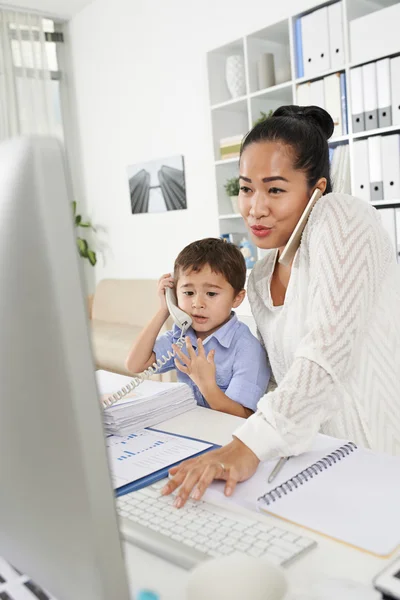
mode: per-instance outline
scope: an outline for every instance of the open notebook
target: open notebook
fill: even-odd
[[[261,464],[255,476],[248,481],[238,485],[233,497],[223,501],[263,511],[380,556],[386,556],[392,553],[400,543],[400,457],[375,453],[352,443],[320,435],[311,451],[287,461],[276,480],[269,485],[267,479],[276,461],[269,461]],[[222,500],[223,484],[216,482],[207,493]]]

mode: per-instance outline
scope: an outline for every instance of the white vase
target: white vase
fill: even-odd
[[[238,196],[230,196],[230,200],[232,205],[232,209],[233,213],[240,213],[238,201]]]
[[[229,55],[226,60],[226,83],[232,98],[236,98],[241,96],[245,94],[246,88],[245,82],[244,63],[242,55]]]
[[[258,89],[261,90],[275,85],[275,78],[274,55],[271,53],[263,53],[259,58],[257,62],[258,84]]]

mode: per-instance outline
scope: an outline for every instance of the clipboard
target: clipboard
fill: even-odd
[[[183,435],[173,433],[150,427],[144,429],[144,431],[150,431],[177,438],[188,440],[205,444],[209,444],[209,447],[201,451],[193,453],[184,459],[173,462],[143,477],[138,478],[124,485],[115,488],[114,491],[116,497],[120,497],[129,493],[139,490],[152,484],[168,476],[168,471],[173,467],[178,465],[185,460],[195,458],[212,450],[220,448],[221,446],[204,440]],[[110,464],[110,468],[112,472],[112,467]]]

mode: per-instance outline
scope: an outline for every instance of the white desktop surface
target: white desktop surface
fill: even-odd
[[[305,590],[311,582],[324,576],[354,580],[369,585],[373,577],[389,563],[395,556],[388,559],[378,558],[302,528],[267,515],[265,519],[276,525],[317,540],[317,547],[285,568],[291,590]],[[189,572],[135,547],[129,543],[123,542],[129,579],[133,594],[142,588],[148,588],[160,593],[160,600],[186,600],[185,590]],[[219,444],[224,444],[230,441],[234,430],[242,422],[241,418],[198,407],[193,410],[157,425],[158,429],[199,438]]]

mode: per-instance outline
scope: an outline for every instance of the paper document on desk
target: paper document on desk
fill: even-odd
[[[164,382],[145,380],[131,392],[111,406],[104,409],[103,414],[103,423],[107,434],[123,436],[142,428],[155,426],[159,423],[196,407],[197,405],[190,387],[183,383]],[[130,382],[133,378],[100,370],[96,372],[97,387],[101,398],[110,396]]]
[[[125,437],[111,436],[106,439],[107,448],[114,489],[117,489],[151,475],[167,468],[194,455],[211,448],[212,444],[205,442],[157,431],[144,429],[131,434]]]

